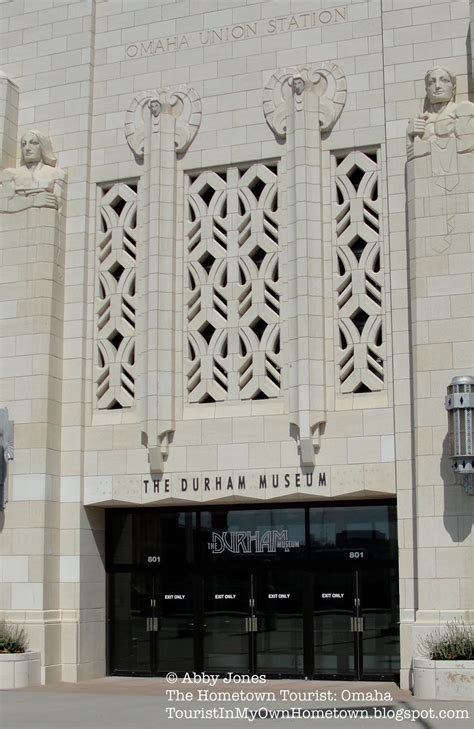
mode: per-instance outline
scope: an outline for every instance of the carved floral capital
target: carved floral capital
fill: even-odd
[[[330,61],[317,64],[309,64],[281,69],[273,74],[264,88],[263,101],[263,107],[266,120],[275,135],[282,139],[286,138],[288,114],[292,112],[296,113],[304,108],[306,96],[311,94],[312,100],[320,102],[315,106],[319,113],[319,120],[321,131],[327,132],[334,126],[344,107],[346,99],[346,81],[345,76],[341,68]]]
[[[126,113],[125,132],[127,142],[138,160],[142,160],[144,153],[145,123],[146,115],[149,115],[153,132],[159,132],[162,114],[171,114],[176,120],[175,150],[179,153],[186,152],[196,135],[201,123],[201,100],[197,93],[191,88],[183,84],[175,86],[141,92],[134,97]]]

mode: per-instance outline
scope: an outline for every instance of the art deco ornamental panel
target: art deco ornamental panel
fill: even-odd
[[[384,369],[385,351],[383,327],[383,275],[381,263],[381,215],[380,170],[377,152],[352,151],[343,157],[335,158],[335,216],[336,238],[335,262],[337,326],[336,341],[336,362],[341,393],[356,393],[378,391],[384,389]]]
[[[222,172],[208,171],[189,177],[187,200],[187,280],[185,289],[187,334],[187,389],[189,402],[196,403],[275,398],[280,394],[281,382],[280,321],[281,287],[279,269],[279,237],[280,215],[278,204],[278,180],[276,164],[257,163],[245,168],[231,167]]]
[[[137,186],[120,182],[107,189],[100,189],[98,242],[97,246],[98,262],[97,266],[96,317],[97,332],[96,345],[96,396],[98,409],[121,409],[133,406],[135,393],[135,334],[136,300],[135,292],[136,278],[137,218]]]

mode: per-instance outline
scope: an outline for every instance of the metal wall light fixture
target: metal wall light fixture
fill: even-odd
[[[0,408],[0,511],[3,511],[7,502],[7,477],[8,463],[14,459],[14,422],[9,420],[8,412],[8,408]]]
[[[467,493],[474,495],[474,462],[473,439],[474,401],[474,376],[459,376],[453,378],[447,389],[447,396],[445,402],[446,410],[448,411],[449,441],[450,456],[453,460],[453,467],[456,473],[462,476],[464,488]]]

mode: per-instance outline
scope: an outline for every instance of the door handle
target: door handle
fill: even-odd
[[[248,633],[254,633],[258,632],[258,618],[255,616],[245,617],[245,631]]]
[[[351,632],[360,632],[360,633],[364,632],[364,618],[362,617],[351,617]]]
[[[159,628],[159,618],[157,617],[147,617],[146,622],[146,632],[158,632]]]

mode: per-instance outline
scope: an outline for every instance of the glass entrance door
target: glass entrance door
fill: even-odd
[[[398,571],[395,567],[376,568],[372,566],[358,572],[358,593],[360,597],[360,614],[363,630],[359,633],[360,645],[360,651],[362,656],[361,677],[365,678],[378,677],[391,679],[399,670],[399,613],[398,590]]]
[[[261,673],[277,675],[297,675],[303,673],[303,582],[297,573],[282,572],[269,568],[262,571],[248,573],[214,574],[207,576],[205,592],[203,646],[204,670],[221,673]]]
[[[205,671],[215,673],[249,673],[252,669],[252,660],[254,649],[254,636],[249,619],[252,615],[253,575],[243,574],[222,574],[214,573],[205,577],[203,629],[203,666]]]
[[[256,647],[255,672],[260,674],[289,675],[302,675],[304,670],[303,605],[303,592],[304,580],[301,572],[295,571],[291,572],[269,567],[266,571],[256,576],[255,585]]]
[[[314,672],[316,676],[358,680],[372,677],[392,679],[394,674],[399,670],[398,601],[397,569],[387,568],[380,575],[381,567],[365,567],[353,570],[337,568],[315,576],[313,625],[314,635]]]
[[[150,620],[152,613],[151,602],[154,598],[154,580],[150,574],[124,572],[114,574],[111,579],[112,598],[110,619],[113,629],[110,634],[110,654],[113,673],[130,673],[134,675],[151,675],[152,669],[153,641]]]
[[[133,675],[152,675],[169,670],[170,663],[176,671],[188,671],[193,669],[194,619],[192,585],[191,580],[181,576],[163,576],[146,572],[117,572],[111,578],[111,614],[112,628],[110,632],[110,649],[111,673]]]
[[[357,672],[357,659],[352,620],[355,614],[355,595],[352,571],[336,571],[327,569],[322,573],[316,573],[314,580],[314,605],[313,620],[314,642],[314,673],[318,676],[353,678]]]
[[[173,664],[173,670],[180,672],[192,671],[194,664],[193,653],[194,637],[193,582],[191,576],[183,576],[179,574],[167,574],[159,578],[155,578],[155,588],[156,598],[154,612],[157,622],[155,634],[156,655],[154,669],[154,673],[163,673],[169,671],[169,666]]]

